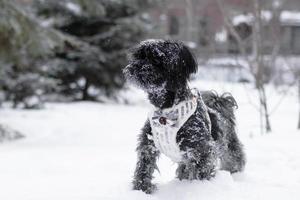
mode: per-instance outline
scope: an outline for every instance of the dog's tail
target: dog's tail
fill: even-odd
[[[220,96],[214,91],[202,91],[201,94],[203,100],[206,105],[207,106],[213,110],[217,111],[218,112],[224,116],[222,117],[224,117],[234,123],[235,119],[233,111],[238,108],[237,102],[236,101],[233,96],[229,93],[225,93]]]
[[[211,120],[211,132],[212,138],[216,141],[221,144],[226,144],[227,148],[223,149],[223,147],[220,152],[222,154],[221,159],[221,169],[229,171],[232,173],[239,172],[243,170],[246,162],[245,154],[243,150],[243,146],[239,140],[235,128],[235,122],[234,109],[238,107],[236,101],[230,93],[225,93],[220,96],[214,91],[206,91],[201,93],[202,98],[208,109],[208,113]]]

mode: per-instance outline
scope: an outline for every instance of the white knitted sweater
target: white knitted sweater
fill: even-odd
[[[170,158],[175,162],[180,162],[182,159],[182,153],[179,148],[179,146],[176,141],[177,132],[191,116],[196,111],[197,105],[197,97],[192,97],[194,98],[179,103],[170,108],[164,109],[160,109],[154,108],[149,114],[149,120],[151,125],[152,131],[153,140],[155,145],[159,150],[160,152],[164,154]]]

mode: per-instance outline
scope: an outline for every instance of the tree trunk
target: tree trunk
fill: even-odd
[[[266,132],[268,133],[272,131],[270,121],[269,111],[268,108],[267,99],[264,86],[263,86],[261,90],[262,90],[263,103],[262,101],[262,103],[264,111],[265,124]]]
[[[260,123],[260,132],[262,136],[264,133],[264,122],[263,111],[263,107],[261,103],[259,103],[259,109]]]
[[[270,116],[269,112],[267,99],[265,91],[265,89],[264,85],[259,85],[258,89],[257,87],[259,97],[260,111],[260,125],[261,129],[265,129],[266,133],[268,133],[272,131],[271,126],[270,120]],[[261,134],[265,133],[264,132],[264,130],[261,130]],[[265,123],[265,128],[264,126]]]
[[[88,80],[87,78],[82,92],[82,99],[83,101],[90,100],[91,99],[88,93],[88,90],[90,86],[90,84]]]
[[[297,79],[299,79],[298,82],[298,96],[299,110],[298,124],[298,128],[300,131],[300,77]]]
[[[255,17],[253,29],[253,55],[254,59],[253,64],[253,70],[255,78],[255,82],[259,95],[260,110],[261,124],[261,128],[263,128],[263,123],[264,121],[266,133],[271,132],[271,126],[269,117],[269,113],[268,109],[267,100],[265,89],[264,71],[264,67],[262,55],[263,54],[262,35],[261,9],[259,0],[254,0],[254,15]],[[261,130],[261,134],[265,131]]]

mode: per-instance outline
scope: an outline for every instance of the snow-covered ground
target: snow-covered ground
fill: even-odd
[[[132,178],[136,160],[136,138],[146,118],[149,106],[143,99],[144,95],[136,90],[125,93],[137,104],[125,105],[91,103],[53,104],[47,104],[46,109],[33,111],[2,109],[0,113],[0,122],[15,128],[25,134],[26,138],[15,142],[0,144],[0,200],[132,200],[136,199],[173,200],[220,200],[224,199],[237,200],[281,199],[300,200],[300,131],[296,130],[298,111],[296,95],[291,92],[290,96],[284,98],[279,108],[274,111],[271,117],[273,132],[270,134],[260,135],[258,114],[253,105],[256,101],[255,93],[250,86],[235,85],[221,83],[195,82],[191,85],[204,89],[213,88],[219,92],[230,91],[237,99],[239,106],[237,111],[238,131],[241,139],[244,144],[248,160],[247,167],[243,173],[231,175],[224,171],[218,172],[216,177],[209,181],[179,181],[174,178],[176,165],[162,155],[159,161],[160,174],[156,172],[154,182],[158,184],[158,191],[152,195],[147,195],[139,191],[132,191],[130,182]],[[275,107],[281,98],[278,94],[271,90],[270,96],[271,110]]]

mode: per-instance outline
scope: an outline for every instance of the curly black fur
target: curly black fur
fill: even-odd
[[[216,93],[211,91],[205,91],[199,93],[197,110],[195,112],[178,131],[176,140],[181,151],[184,152],[183,160],[178,164],[177,174],[177,178],[181,180],[183,179],[194,180],[209,179],[214,176],[219,160],[221,169],[227,170],[232,173],[242,171],[245,164],[245,157],[242,146],[235,131],[235,123],[234,108],[238,107],[235,100],[228,92],[220,96]],[[197,72],[197,63],[192,54],[187,47],[180,42],[166,40],[148,40],[141,43],[135,48],[131,52],[129,64],[125,67],[124,72],[126,79],[138,86],[148,93],[148,97],[151,103],[156,107],[162,109],[170,107],[191,97],[191,92],[188,88],[188,81],[191,74]],[[157,188],[151,183],[153,171],[157,168],[156,161],[160,153],[151,139],[152,132],[150,122],[147,121],[139,137],[139,141],[137,149],[138,155],[138,159],[136,169],[134,174],[133,187],[136,190],[141,190],[147,193],[151,193]]]

